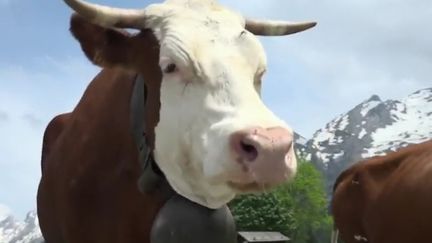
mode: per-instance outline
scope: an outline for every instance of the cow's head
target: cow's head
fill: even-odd
[[[266,60],[263,48],[255,35],[286,35],[312,28],[316,23],[289,23],[277,21],[258,21],[248,20],[210,0],[173,0],[160,4],[151,5],[142,10],[117,9],[83,2],[79,0],[65,0],[81,17],[76,19],[70,30],[80,42],[87,56],[95,63],[103,67],[117,67],[129,69],[142,74],[147,82],[159,84],[149,91],[157,94],[158,121],[154,128],[154,157],[172,186],[177,192],[191,200],[211,208],[217,208],[231,200],[238,193],[264,190],[294,177],[296,170],[296,160],[293,148],[293,130],[264,105],[260,97],[261,81],[266,68]],[[118,28],[132,28],[144,31],[150,29],[156,38],[156,46],[149,45],[142,34],[131,36],[113,29]],[[158,54],[156,58],[146,55],[156,48]],[[159,80],[148,80],[159,76]]]

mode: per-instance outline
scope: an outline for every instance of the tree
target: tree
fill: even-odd
[[[332,222],[327,210],[327,203],[324,186],[324,182],[320,173],[316,170],[312,164],[303,160],[299,160],[299,164],[298,173],[294,181],[282,185],[271,192],[258,195],[247,195],[238,197],[229,204],[233,214],[239,231],[278,231],[283,233],[291,238],[293,242],[299,243],[320,242],[329,242],[330,240]]]

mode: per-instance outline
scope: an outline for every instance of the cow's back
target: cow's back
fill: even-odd
[[[386,179],[383,188],[374,200],[370,202],[369,206],[365,213],[366,230],[372,235],[371,242],[387,242],[402,243],[409,242],[424,243],[432,241],[430,234],[432,227],[432,156],[432,141],[420,144],[411,146],[387,158],[387,163],[399,164],[398,166]]]
[[[66,113],[55,116],[48,124],[44,133],[42,146],[41,159],[41,170],[43,174],[44,168],[44,163],[53,148],[53,146],[55,146],[57,138],[60,136],[66,125],[71,113]]]
[[[336,226],[341,232],[341,237],[348,242],[360,242],[365,239],[355,240],[355,237],[365,237],[370,243],[406,243],[411,242],[422,243],[431,241],[430,235],[432,212],[431,208],[432,202],[432,140],[402,149],[384,156],[371,158],[356,164],[342,173],[336,182],[332,202],[332,209]]]
[[[123,71],[105,69],[91,82],[79,103],[71,113],[55,118],[47,128],[44,138],[44,144],[42,160],[43,164],[43,171],[38,193],[38,212],[41,229],[47,243],[59,243],[63,242],[72,243],[93,243],[102,242],[106,243],[135,242],[146,243],[149,239],[149,232],[155,214],[162,203],[162,198],[157,195],[144,195],[138,191],[137,182],[140,171],[136,148],[130,132],[130,100],[135,74]]]

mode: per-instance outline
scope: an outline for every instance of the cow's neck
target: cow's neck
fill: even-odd
[[[146,121],[149,120],[145,117],[148,113],[146,112],[147,96],[147,90],[143,76],[139,74],[136,77],[131,99],[130,113],[131,127],[131,131],[138,149],[139,155],[139,160],[142,170],[138,185],[142,193],[152,193],[156,191],[161,192],[168,197],[172,196],[174,193],[171,187],[168,183],[163,173],[159,168],[154,159],[152,152],[153,146],[149,142],[148,130],[150,130]]]

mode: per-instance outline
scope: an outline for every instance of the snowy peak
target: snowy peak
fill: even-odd
[[[371,96],[366,102],[370,102],[374,101],[378,102],[382,102],[382,101],[378,95],[375,94]]]
[[[4,242],[7,243],[11,242],[11,240],[19,231],[22,226],[19,222],[17,222],[13,216],[7,216],[7,217],[0,221],[0,242]]]
[[[417,119],[422,119],[426,118],[431,119],[432,115],[432,88],[428,89],[426,89],[420,90],[410,95],[402,101],[406,106],[408,112],[410,112],[412,116],[419,118]]]
[[[432,88],[426,88],[428,89],[423,89],[419,90],[408,96],[409,99],[412,99],[423,100],[427,102],[432,102]]]
[[[356,156],[353,158],[348,158],[346,154],[358,153],[352,145],[355,144],[365,144],[371,142],[370,134],[377,129],[393,123],[388,107],[392,105],[382,101],[377,95],[373,95],[368,99],[358,105],[348,112],[340,115],[325,125],[325,127],[320,129],[314,134],[312,139],[308,143],[309,146],[307,150],[308,152],[312,152],[308,159],[312,159],[314,161],[320,161],[324,167],[327,167],[327,163],[335,160],[358,159]]]
[[[357,107],[354,109],[360,109],[360,112],[362,116],[366,116],[370,110],[374,108],[378,105],[382,103],[382,102],[379,96],[377,95],[372,95],[369,99],[363,102]]]
[[[42,243],[43,241],[39,227],[37,215],[35,211],[30,211],[27,215],[24,221],[19,221],[15,219],[11,214],[6,217],[0,218],[0,243]]]
[[[340,115],[318,130],[308,142],[305,151],[306,158],[310,160],[322,170],[327,180],[329,190],[335,179],[342,170],[361,159],[377,155],[382,155],[408,145],[425,141],[432,138],[432,88],[417,91],[400,100],[390,100],[382,101],[379,96],[373,95],[346,113]]]
[[[399,101],[394,101],[390,110],[391,117],[394,121],[392,124],[380,129],[377,129],[372,135],[373,142],[368,150],[366,150],[363,157],[369,157],[375,155],[379,155],[389,151],[393,151],[398,148],[403,147],[409,144],[418,143],[428,140],[432,138],[432,89],[424,89],[418,91]]]
[[[34,226],[38,226],[39,224],[37,215],[36,211],[31,211],[29,212],[28,212],[24,221],[26,224]]]

